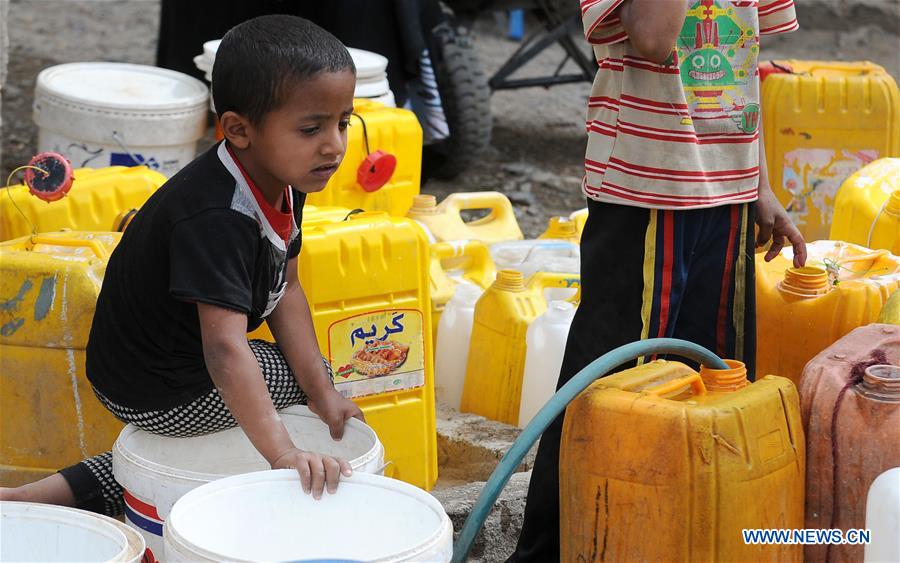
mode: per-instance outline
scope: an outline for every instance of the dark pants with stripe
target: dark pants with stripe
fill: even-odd
[[[596,358],[624,344],[646,338],[671,337],[688,340],[712,350],[720,356],[746,362],[751,379],[754,373],[755,349],[754,212],[753,203],[685,211],[654,210],[588,201],[589,215],[581,242],[582,300],[571,326],[558,384],[559,388]],[[559,470],[558,463],[563,419],[560,415],[542,436],[529,488],[523,528],[512,561],[545,563],[559,560]],[[634,367],[635,361],[620,368]]]

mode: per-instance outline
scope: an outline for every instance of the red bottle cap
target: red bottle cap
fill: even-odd
[[[384,186],[391,178],[396,168],[397,162],[397,158],[392,154],[380,150],[376,150],[368,155],[360,165],[357,174],[357,181],[365,192],[373,192],[378,190]]]
[[[28,165],[43,170],[43,174],[33,168],[26,169],[24,175],[25,183],[29,188],[31,194],[45,201],[50,202],[63,198],[71,188],[73,181],[73,177],[71,165],[62,155],[52,152],[45,152],[32,157]]]

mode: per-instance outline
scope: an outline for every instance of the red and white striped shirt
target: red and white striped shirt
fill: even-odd
[[[599,201],[635,206],[668,209],[690,209],[754,201],[757,197],[759,170],[759,128],[761,124],[757,65],[760,35],[786,32],[798,29],[793,0],[688,0],[687,14],[671,58],[661,65],[641,57],[630,42],[616,11],[625,0],[581,0],[584,29],[599,64],[588,105],[586,126],[588,137],[583,188],[586,196]]]

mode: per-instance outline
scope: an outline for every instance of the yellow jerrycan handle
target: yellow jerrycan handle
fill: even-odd
[[[511,202],[504,194],[493,191],[483,192],[464,192],[451,194],[441,203],[458,214],[463,210],[490,209],[491,213],[482,218],[466,223],[468,227],[477,227],[496,222],[514,225],[518,234],[517,238],[522,239],[523,237],[517,223]]]
[[[454,258],[469,258],[461,263],[461,268],[464,272],[463,277],[483,288],[489,287],[496,276],[496,269],[488,247],[483,242],[474,240],[456,241],[435,243],[431,245],[432,258],[440,264],[442,260]]]
[[[575,303],[580,302],[581,289],[580,278],[579,274],[567,273],[543,272],[537,272],[531,276],[528,282],[528,286],[542,294],[545,289],[553,287],[562,288],[576,288],[577,292],[569,301]]]
[[[33,245],[44,244],[50,246],[78,247],[91,249],[97,258],[103,260],[108,260],[109,254],[106,249],[100,242],[94,239],[59,238],[36,235],[31,237],[31,242]]]
[[[876,65],[871,64],[861,65],[857,64],[855,65],[838,62],[831,63],[815,62],[807,68],[795,73],[801,75],[805,74],[814,76],[820,74],[844,73],[858,76],[877,75],[884,74],[884,69]]]
[[[699,373],[695,373],[684,377],[674,379],[651,389],[646,390],[646,393],[657,396],[661,396],[678,390],[686,385],[690,385],[694,395],[702,395],[706,394],[706,387]]]

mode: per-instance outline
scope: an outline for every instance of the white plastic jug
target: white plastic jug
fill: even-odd
[[[73,508],[35,503],[17,502],[0,502],[0,561],[64,562],[69,561],[95,562],[108,561],[136,563],[144,556],[145,544],[141,536],[120,522],[108,517]]]
[[[866,529],[870,530],[871,535],[870,542],[864,549],[864,563],[900,562],[900,467],[895,467],[884,472],[875,479],[870,487],[867,497],[866,512]]]
[[[571,302],[555,300],[550,302],[547,311],[534,320],[526,332],[526,355],[519,415],[519,427],[525,427],[534,416],[555,393],[567,339],[572,320],[575,313],[575,307]]]
[[[474,318],[475,304],[485,290],[469,282],[463,281],[456,286],[453,295],[446,305],[439,321],[435,358],[435,395],[438,400],[455,409],[459,409],[465,377],[469,346]]]
[[[143,535],[149,549],[158,559],[163,549],[163,525],[174,503],[184,494],[200,485],[228,476],[268,469],[269,465],[239,427],[203,436],[187,438],[173,438],[147,433],[129,424],[122,431],[113,448],[113,475],[124,488],[126,521]],[[332,441],[327,426],[305,406],[296,405],[278,413],[298,448],[339,457],[348,461],[355,472],[373,473],[383,470],[384,449],[374,431],[367,425],[355,419],[348,419],[342,441]]]
[[[167,562],[200,561],[274,561],[323,560],[448,562],[452,553],[452,523],[440,503],[428,493],[404,482],[376,475],[357,473],[348,478],[343,477],[335,494],[326,493],[318,501],[302,491],[297,473],[292,470],[273,470],[234,476],[201,486],[183,496],[174,506],[165,527],[165,553]]]

